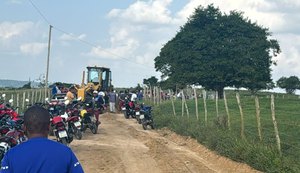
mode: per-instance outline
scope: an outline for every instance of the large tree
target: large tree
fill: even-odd
[[[277,86],[281,88],[286,90],[286,93],[290,94],[294,94],[297,89],[300,89],[300,81],[298,77],[296,76],[289,76],[291,77],[286,78],[288,77],[281,77],[277,82]]]
[[[180,83],[201,85],[206,88],[218,91],[221,98],[223,93],[224,87],[244,87],[249,89],[254,92],[258,90],[267,88],[272,85],[271,70],[272,60],[272,56],[275,56],[281,51],[277,40],[269,39],[271,35],[268,29],[258,25],[247,18],[244,18],[241,12],[232,11],[228,14],[222,14],[219,9],[214,7],[212,4],[204,8],[201,6],[195,9],[194,14],[190,17],[188,21],[180,30],[173,39],[170,40],[161,50],[159,56],[155,58],[155,68],[162,73],[162,78],[165,78],[175,84]]]
[[[158,80],[155,76],[151,76],[151,77],[147,79],[143,79],[143,84],[144,84],[150,87],[151,86],[157,86],[158,82]]]

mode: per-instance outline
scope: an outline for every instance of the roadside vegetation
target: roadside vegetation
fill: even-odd
[[[154,113],[154,120],[158,128],[162,128],[166,127],[180,135],[189,136],[196,139],[200,143],[222,155],[230,158],[236,161],[243,162],[258,170],[266,172],[300,172],[300,161],[299,157],[300,153],[300,120],[299,113],[300,101],[298,97],[294,95],[279,94],[275,95],[275,103],[276,119],[278,124],[279,134],[281,141],[281,146],[282,156],[277,149],[274,128],[271,116],[270,99],[269,94],[265,93],[259,93],[261,111],[262,141],[258,138],[254,98],[248,91],[240,92],[244,116],[245,130],[245,138],[242,138],[240,133],[241,127],[240,113],[234,91],[230,91],[227,95],[230,118],[231,129],[229,130],[227,126],[227,118],[223,100],[219,100],[219,116],[217,116],[215,99],[207,99],[207,110],[208,116],[207,125],[205,125],[204,116],[203,99],[199,98],[198,100],[199,120],[196,119],[195,108],[195,104],[194,100],[187,100],[190,116],[188,117],[186,113],[182,117],[181,100],[175,100],[176,117],[173,113],[171,101],[167,101],[155,106]]]

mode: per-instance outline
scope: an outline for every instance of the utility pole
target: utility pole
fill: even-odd
[[[52,27],[50,24],[49,33],[48,44],[48,48],[47,63],[46,77],[45,80],[45,97],[47,97],[48,80],[49,70],[49,64],[50,52],[51,38],[51,33]]]

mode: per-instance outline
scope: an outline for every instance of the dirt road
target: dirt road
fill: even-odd
[[[107,114],[101,116],[102,125],[99,128],[99,133],[94,135],[87,131],[82,140],[75,140],[71,143],[71,147],[76,154],[82,165],[86,173],[161,173],[180,173],[191,172],[195,173],[226,172],[230,173],[235,172],[257,172],[246,165],[238,163],[217,155],[198,144],[195,140],[188,138],[179,136],[167,130],[162,130],[156,131],[152,130],[144,131],[141,125],[137,124],[133,119],[127,120],[120,114]]]

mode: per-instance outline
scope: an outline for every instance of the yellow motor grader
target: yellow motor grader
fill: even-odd
[[[110,90],[112,86],[111,83],[111,71],[109,68],[103,67],[92,66],[88,66],[87,69],[87,79],[86,84],[84,83],[85,79],[85,71],[83,71],[83,74],[81,86],[78,86],[76,87],[77,91],[77,96],[78,98],[81,97],[81,100],[84,102],[88,94],[91,95],[93,91],[109,91],[109,88]]]

